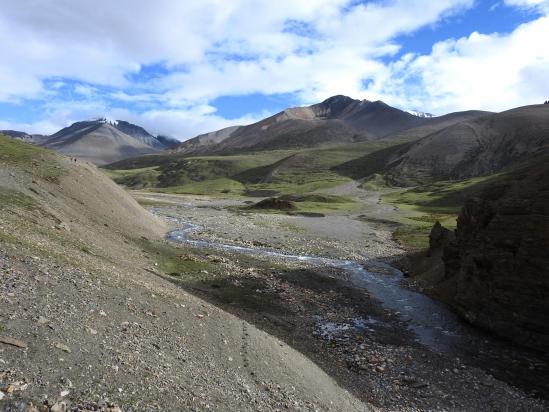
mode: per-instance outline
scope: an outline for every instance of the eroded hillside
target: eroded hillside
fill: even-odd
[[[158,264],[162,259],[155,245],[163,245],[164,223],[150,214],[92,165],[69,159],[41,149],[0,137],[0,301],[0,369],[1,409],[10,411],[61,410],[169,410],[202,409],[225,410],[271,410],[295,407],[305,410],[325,409],[368,410],[368,406],[352,397],[309,360],[271,336],[193,296],[163,279]],[[170,249],[173,257],[180,252]]]

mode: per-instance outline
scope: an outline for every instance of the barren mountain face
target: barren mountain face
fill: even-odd
[[[57,132],[40,144],[46,147],[64,154],[84,159],[99,165],[111,163],[115,161],[163,150],[166,146],[142,128],[124,121],[109,122],[104,120],[78,122]]]
[[[545,104],[535,106],[528,106],[459,123],[432,134],[420,140],[406,151],[389,159],[387,173],[396,181],[406,182],[428,180],[460,179],[492,174],[520,162],[549,152],[549,109]]]
[[[380,138],[396,132],[423,125],[435,124],[436,120],[419,117],[389,106],[379,101],[356,100],[346,96],[334,96],[318,104],[306,107],[289,108],[273,116],[251,125],[221,131],[199,136],[183,143],[176,149],[180,152],[186,154],[211,153],[227,153],[242,150],[266,150],[270,149],[311,147],[328,144],[339,144]],[[212,136],[209,140],[206,136]]]

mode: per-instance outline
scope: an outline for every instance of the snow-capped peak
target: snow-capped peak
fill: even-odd
[[[432,114],[416,110],[407,110],[407,112],[415,116],[422,118],[432,118],[436,116]]]
[[[117,122],[119,121],[105,117],[100,118],[94,119],[98,122],[106,124],[111,124],[109,125],[115,126],[119,123]]]

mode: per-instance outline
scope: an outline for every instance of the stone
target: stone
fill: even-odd
[[[65,412],[67,411],[67,407],[65,402],[57,402],[50,408],[50,412]]]
[[[71,349],[66,345],[61,343],[57,343],[54,345],[56,348],[68,353],[71,353]]]
[[[10,337],[4,336],[0,336],[0,343],[3,343],[7,345],[14,346],[20,348],[27,348],[27,344],[25,342]]]

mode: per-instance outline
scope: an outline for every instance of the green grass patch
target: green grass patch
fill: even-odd
[[[285,309],[279,306],[271,295],[257,293],[257,290],[265,287],[265,281],[255,276],[240,276],[236,277],[222,268],[220,261],[216,257],[212,257],[208,251],[187,246],[180,248],[165,242],[150,241],[145,239],[134,240],[148,256],[158,264],[158,269],[170,277],[172,281],[193,293],[210,300],[216,304],[236,304],[240,307],[254,312],[265,311],[273,311],[277,313]],[[273,269],[279,267],[271,262],[265,262],[242,256],[238,262],[246,267],[265,268]],[[222,255],[220,251],[216,251],[215,256]],[[238,277],[238,282],[233,281]]]
[[[369,177],[368,180],[364,181],[359,187],[364,190],[371,191],[381,191],[391,187],[382,175],[377,173],[375,173]]]
[[[242,195],[247,191],[268,191],[283,194],[302,194],[338,186],[352,180],[336,170],[335,166],[398,143],[393,141],[376,140],[367,142],[361,142],[310,148],[248,152],[236,155],[196,156],[186,156],[175,153],[149,156],[122,161],[105,167],[112,171],[107,173],[119,183],[132,188],[153,187],[167,193],[180,193],[222,196],[226,194],[230,196]]]
[[[134,197],[137,202],[142,206],[173,206],[173,203],[172,203],[165,201],[149,199],[137,197]]]
[[[156,166],[137,169],[122,170],[100,169],[108,176],[117,183],[124,186],[138,189],[156,187],[158,184],[158,178],[161,173]]]
[[[442,181],[409,189],[405,189],[389,193],[382,196],[382,201],[396,206],[403,210],[409,210],[417,213],[417,216],[401,219],[402,226],[393,233],[395,239],[406,248],[413,249],[422,249],[428,247],[428,236],[433,225],[438,220],[445,228],[452,229],[456,228],[456,219],[467,198],[479,193],[488,187],[502,182],[506,177],[501,174],[473,178],[460,181]]]
[[[205,271],[209,273],[215,270],[216,265],[204,259],[203,256],[204,252],[200,250],[195,250],[191,248],[179,248],[166,242],[152,241],[141,238],[135,241],[143,250],[146,254],[158,264],[158,268],[166,274],[176,277],[203,277]]]
[[[30,173],[33,177],[49,181],[56,182],[65,173],[56,160],[54,154],[48,150],[36,146],[21,142],[0,134],[0,162],[25,171],[25,172]]]
[[[20,208],[25,210],[29,210],[36,209],[37,205],[33,198],[17,191],[1,187],[0,188],[0,209],[4,209],[12,207]]]
[[[281,194],[302,194],[319,190],[327,189],[350,182],[352,180],[331,172],[295,172],[295,171],[278,175],[274,182],[254,184],[247,184],[246,188],[253,191],[260,190],[266,190],[275,191]]]
[[[245,186],[234,180],[227,178],[219,178],[217,179],[207,180],[199,182],[193,182],[178,186],[152,189],[156,192],[178,194],[185,194],[204,195],[228,197],[233,196],[240,196],[245,189]]]

